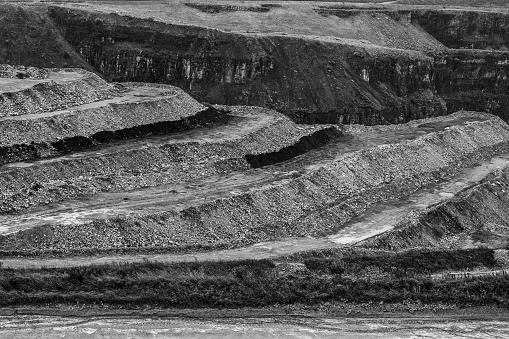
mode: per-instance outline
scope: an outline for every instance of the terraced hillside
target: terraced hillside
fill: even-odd
[[[50,53],[60,54],[51,57],[58,65],[92,67],[110,81],[127,81],[165,83],[180,87],[200,101],[216,104],[237,105],[253,105],[278,110],[300,123],[357,123],[369,125],[406,122],[415,119],[444,115],[463,109],[493,113],[507,121],[507,56],[505,42],[507,35],[507,10],[471,9],[462,11],[431,7],[384,5],[358,5],[324,4],[313,2],[271,4],[254,2],[252,6],[234,6],[227,2],[214,5],[181,1],[169,3],[137,3],[134,10],[122,3],[68,5],[26,6],[3,5],[4,19],[10,23],[3,25],[13,39],[0,42],[0,47],[13,54],[0,58],[4,62],[48,67],[47,58],[24,60],[25,54],[6,43],[18,37],[18,33],[11,25],[16,22],[52,31],[46,38],[26,34],[29,47],[45,52],[50,39],[60,41]],[[34,15],[40,19],[30,20]]]
[[[53,253],[76,254],[103,251],[177,251],[202,248],[229,248],[288,237],[321,236],[334,233],[374,204],[404,197],[434,182],[446,180],[476,162],[506,151],[509,129],[500,119],[490,115],[464,112],[440,118],[414,121],[405,125],[370,127],[343,127],[320,125],[299,126],[274,111],[252,107],[203,106],[178,89],[167,85],[117,84],[108,85],[97,78],[100,84],[116,91],[114,97],[61,110],[2,118],[4,165],[0,168],[2,189],[1,202],[2,219],[0,247],[5,253]],[[8,78],[18,87],[33,80]],[[76,89],[68,85],[70,93]]]
[[[453,10],[384,4],[270,3],[253,1],[240,4],[175,1],[170,3],[141,2],[131,7],[110,3],[0,5],[0,62],[0,91],[0,306],[80,303],[121,307],[228,307],[349,302],[384,303],[433,303],[434,299],[460,306],[473,300],[480,305],[509,305],[505,278],[496,276],[489,285],[483,283],[489,272],[501,273],[509,263],[507,222],[509,147],[507,13],[481,9]],[[479,279],[459,286],[442,281],[474,268]],[[35,51],[51,57],[37,58]]]

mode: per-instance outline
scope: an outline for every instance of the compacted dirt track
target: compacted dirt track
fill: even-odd
[[[465,169],[454,177],[447,181],[428,186],[401,200],[376,204],[360,217],[356,218],[335,234],[326,237],[318,238],[309,237],[303,238],[292,238],[260,243],[250,246],[236,249],[177,254],[106,255],[99,257],[90,256],[84,257],[71,257],[63,259],[55,258],[7,258],[1,259],[5,267],[19,268],[40,267],[61,267],[108,263],[113,262],[142,262],[147,260],[163,262],[202,261],[215,261],[274,258],[302,251],[350,246],[362,240],[391,229],[409,213],[415,210],[421,210],[431,205],[450,198],[459,192],[482,179],[493,171],[509,166],[509,154],[498,156]],[[55,216],[41,214],[32,216],[32,222],[38,222],[42,223],[52,221],[52,218],[68,218],[68,223],[80,218],[91,218],[106,217],[115,209],[123,208],[127,210],[143,206],[142,198],[134,199],[134,202],[126,202],[124,208],[121,201],[113,202],[109,205],[103,206],[104,202],[99,198],[96,202],[99,207],[95,210],[79,212],[61,212]],[[12,232],[13,228],[8,227],[5,220],[4,226],[0,228],[0,232],[5,233]],[[156,196],[149,200],[167,199],[169,195],[164,197]],[[124,193],[124,197],[128,197],[130,193]],[[149,209],[151,202],[146,202]]]
[[[475,123],[475,116],[459,117],[453,116],[439,121],[415,122],[411,128],[391,127],[366,128],[358,126],[349,127],[344,136],[336,139],[321,147],[283,163],[250,170],[236,171],[227,174],[211,176],[187,183],[175,183],[120,192],[101,193],[30,209],[19,215],[6,215],[1,217],[0,233],[5,235],[49,224],[69,225],[82,224],[92,221],[112,218],[133,213],[149,214],[170,209],[181,209],[206,203],[213,200],[235,196],[250,190],[290,180],[342,156],[346,153],[385,142],[403,142],[431,132],[441,131],[457,124]],[[423,209],[435,203],[452,197],[461,190],[475,183],[493,171],[507,166],[509,162],[507,155],[497,155],[466,168],[447,180],[426,186],[402,199],[374,204],[363,214],[347,223],[327,237],[296,237],[260,243],[238,249],[178,254],[105,255],[100,257],[74,257],[63,259],[24,259],[5,258],[1,260],[7,267],[70,266],[83,264],[151,260],[170,262],[204,260],[235,260],[245,258],[270,258],[306,250],[349,246],[359,241],[391,229],[411,211]],[[185,133],[178,136],[179,142],[194,136],[221,135],[222,126],[211,126],[204,129]],[[26,165],[12,164],[7,167]]]

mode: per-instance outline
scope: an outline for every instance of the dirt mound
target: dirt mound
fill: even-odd
[[[316,235],[330,232],[365,210],[375,202],[398,198],[456,173],[463,167],[508,147],[509,129],[500,119],[477,115],[479,121],[457,126],[439,125],[426,125],[426,128],[440,129],[413,140],[391,145],[384,145],[343,155],[332,161],[312,168],[309,172],[251,185],[247,191],[223,193],[216,198],[211,193],[188,200],[176,197],[170,199],[172,207],[145,200],[141,206],[137,201],[122,206],[115,200],[122,196],[110,196],[111,203],[92,209],[85,207],[81,218],[70,212],[26,216],[17,221],[10,219],[10,225],[18,224],[21,229],[28,227],[33,228],[2,237],[3,250],[30,249],[40,250],[55,249],[66,251],[73,249],[108,248],[165,247],[180,250],[192,247],[233,247],[282,237]],[[463,113],[454,117],[472,117],[472,113]],[[225,187],[226,192],[232,188]]]
[[[112,98],[120,94],[121,90],[103,80],[95,74],[79,69],[42,69],[28,68],[20,67],[15,67],[4,73],[8,77],[0,77],[0,117],[34,114],[52,111]],[[25,78],[24,74],[34,77],[39,79]]]
[[[31,79],[35,80],[46,79],[49,77],[49,70],[42,68],[33,67],[27,66],[17,66],[4,64],[0,64],[0,78],[6,78],[27,79]]]
[[[496,248],[505,247],[509,244],[509,197],[508,193],[509,183],[509,168],[506,167],[493,173],[481,182],[466,189],[450,200],[434,205],[422,211],[412,213],[393,230],[365,241],[360,245],[364,247],[395,250],[399,250],[416,247],[429,247],[458,248],[483,246]]]
[[[207,127],[195,128],[187,132],[162,134],[158,136],[115,142],[86,150],[79,153],[26,163],[17,163],[0,167],[0,186],[2,190],[0,197],[0,210],[5,213],[23,209],[33,205],[45,204],[87,194],[114,191],[122,191],[173,183],[182,183],[250,167],[244,156],[277,151],[288,146],[298,143],[301,138],[327,128],[327,126],[318,126],[298,127],[287,118],[275,112],[264,109],[236,107],[231,109],[228,116]],[[145,198],[149,198],[147,191]],[[206,112],[209,117],[211,112]]]
[[[187,94],[178,88],[166,85],[154,85],[126,83],[121,86],[121,94],[113,98],[73,107],[72,109],[0,119],[0,163],[29,160],[82,150],[100,144],[108,143],[117,140],[122,140],[152,135],[163,134],[194,128],[219,120],[224,116],[212,108],[208,109],[194,100]]]

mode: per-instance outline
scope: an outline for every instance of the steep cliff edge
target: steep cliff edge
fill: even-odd
[[[56,27],[46,14],[44,8],[35,6],[27,7],[20,6],[16,4],[5,4],[0,4],[0,63],[5,63],[17,65],[25,65],[41,67],[77,67],[92,71],[94,69],[82,59],[79,55],[62,37]]]
[[[509,52],[481,50],[451,50],[446,53],[435,56],[434,66],[435,70],[435,84],[438,94],[446,101],[449,114],[463,109],[488,112],[496,115],[509,122]]]
[[[454,112],[462,109],[488,112],[499,116],[505,120],[509,121],[509,98],[507,94],[508,84],[509,60],[508,44],[509,38],[509,14],[503,13],[476,11],[419,10],[410,12],[412,22],[423,29],[450,49],[435,56],[435,87],[439,95],[447,102],[448,112]]]
[[[238,34],[191,26],[180,26],[131,17],[49,6],[49,15],[61,31],[64,38],[93,66],[111,81],[130,81],[163,82],[181,87],[200,101],[232,105],[247,104],[274,108],[301,122],[335,122],[373,124],[402,122],[417,118],[441,115],[447,113],[443,101],[435,95],[433,83],[433,60],[419,52],[384,48],[364,42],[323,37],[293,36],[273,34]]]
[[[416,23],[444,45],[452,49],[478,49],[509,50],[509,15],[505,13],[501,13],[477,11],[445,10],[420,10],[418,11],[412,11],[412,21]]]
[[[261,106],[277,110],[300,122],[381,124],[406,122],[415,119],[442,115],[463,109],[490,112],[506,120],[509,103],[506,93],[508,52],[504,52],[506,35],[506,15],[496,13],[385,9],[341,9],[323,6],[290,8],[286,6],[255,12],[234,10],[222,25],[222,14],[204,12],[179,4],[169,6],[189,19],[201,13],[192,23],[199,25],[178,24],[174,13],[157,14],[158,22],[147,16],[151,11],[143,4],[136,4],[141,12],[123,11],[117,5],[110,8],[136,17],[109,13],[98,5],[98,11],[53,6],[18,8],[8,5],[3,18],[12,24],[36,16],[31,24],[51,28],[51,37],[59,41],[52,50],[63,53],[70,48],[86,65],[91,66],[111,81],[138,81],[170,84],[180,87],[200,101],[215,104]],[[284,25],[275,23],[261,32],[262,23],[271,22],[272,16],[293,21]],[[289,33],[296,24],[296,18],[301,18],[306,26],[298,29],[299,35]],[[44,40],[30,41],[30,45],[45,51]],[[312,20],[333,25],[327,29],[318,29]],[[236,22],[245,16],[252,21],[244,23]],[[238,28],[229,32],[234,20]],[[19,63],[31,64],[36,61],[24,60]],[[487,50],[467,50],[472,47]]]

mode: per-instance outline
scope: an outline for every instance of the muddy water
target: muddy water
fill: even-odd
[[[507,338],[509,334],[509,323],[500,320],[494,321],[446,318],[347,318],[333,319],[329,318],[289,317],[248,318],[208,319],[200,320],[176,318],[88,318],[33,316],[18,316],[14,317],[0,317],[0,337],[12,339],[43,338],[66,338],[73,339],[90,338],[131,339],[158,338],[208,338],[314,338],[318,339],[339,338],[360,339],[395,338]]]

